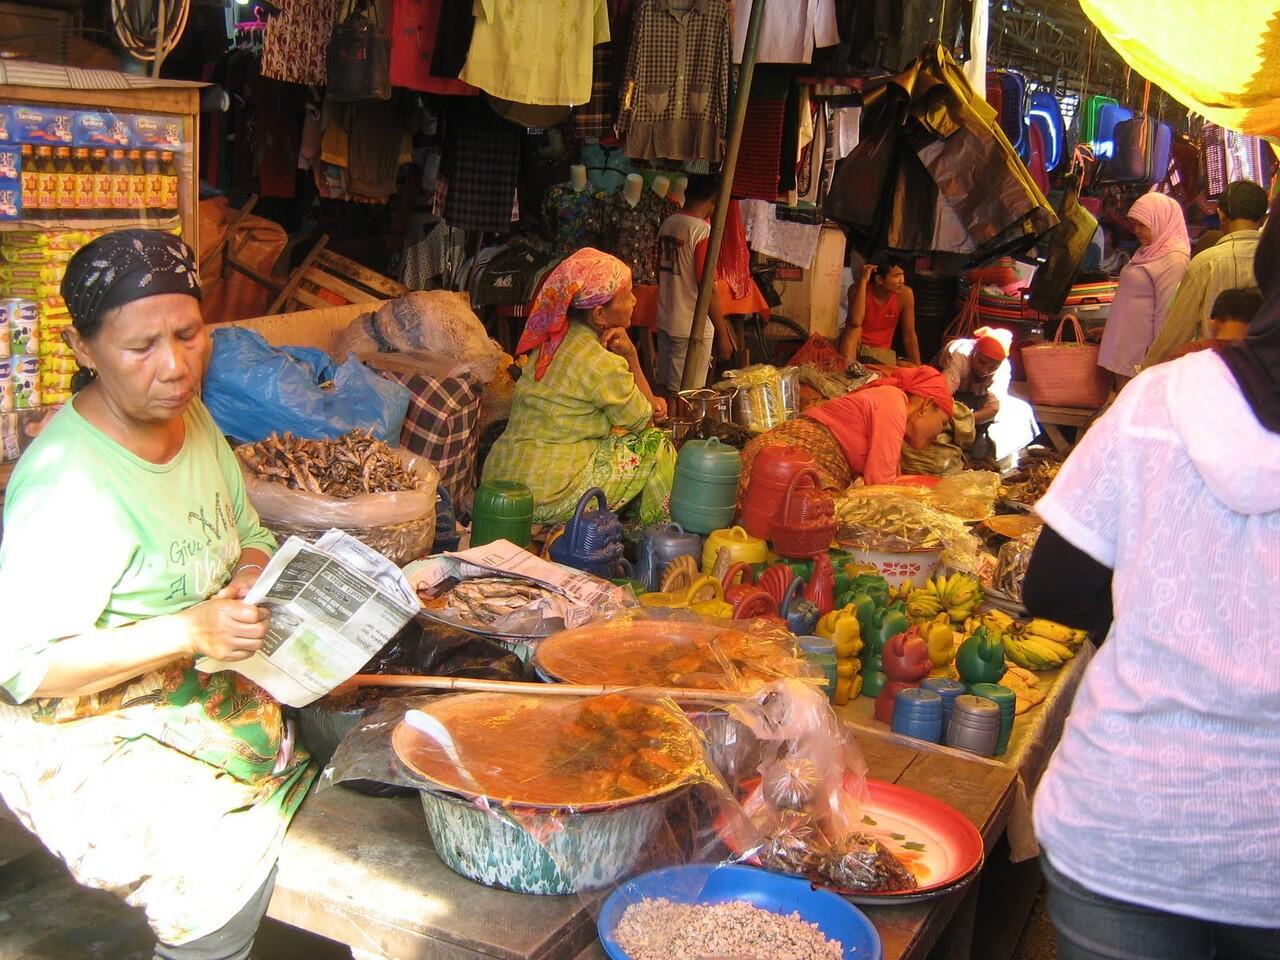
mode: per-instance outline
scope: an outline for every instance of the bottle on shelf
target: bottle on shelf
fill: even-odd
[[[165,217],[169,217],[177,215],[179,211],[179,170],[174,153],[170,151],[163,151],[161,155],[161,175],[163,183],[163,191],[162,212]]]
[[[53,148],[49,146],[38,146],[35,151],[36,155],[35,164],[38,175],[38,180],[35,211],[35,218],[48,219],[55,216],[58,179],[53,154]]]
[[[20,177],[24,218],[31,219],[35,217],[38,211],[39,193],[39,171],[36,164],[34,146],[24,144],[21,148],[21,158],[22,168]]]
[[[148,215],[146,200],[146,191],[147,177],[141,150],[132,150],[128,152],[129,172],[129,216],[144,220]]]
[[[112,185],[111,190],[111,206],[112,216],[116,218],[124,218],[128,216],[130,200],[130,170],[125,149],[111,149],[109,164]]]
[[[113,177],[109,162],[108,151],[104,148],[94,148],[91,153],[91,161],[93,181],[92,205],[95,217],[100,219],[109,218],[112,214]]]
[[[75,218],[83,220],[96,218],[97,212],[95,205],[95,175],[89,149],[84,147],[73,150],[73,162],[75,185]]]
[[[56,178],[54,208],[54,216],[60,219],[71,219],[77,216],[76,203],[76,177],[71,147],[56,147],[55,152],[55,164]]]
[[[164,197],[164,183],[158,150],[147,150],[144,154],[144,165],[146,186],[144,199],[147,218],[157,219],[165,216],[163,207]]]

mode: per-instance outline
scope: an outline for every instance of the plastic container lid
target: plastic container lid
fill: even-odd
[[[942,699],[935,691],[917,688],[906,688],[898,691],[895,697],[895,716],[901,713],[906,716],[925,718],[931,718],[940,717],[942,713]]]
[[[689,440],[682,446],[677,461],[677,472],[695,472],[699,478],[708,481],[722,480],[737,483],[741,472],[741,453],[736,449],[713,437],[705,440]]]

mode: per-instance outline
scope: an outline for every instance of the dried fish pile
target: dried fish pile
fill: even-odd
[[[1047,491],[1060,469],[1061,462],[1046,458],[1033,464],[1023,471],[1008,478],[1000,489],[1000,494],[1003,499],[1030,506],[1035,504]]]
[[[743,960],[841,960],[845,951],[840,943],[826,938],[816,924],[806,922],[796,913],[785,915],[764,910],[744,901],[732,901],[710,905],[686,905],[660,898],[642,900],[627,906],[616,930],[617,942],[633,960],[709,960],[713,958],[739,958]]]
[[[236,448],[238,456],[262,479],[286,485],[290,488],[346,500],[364,494],[409,491],[419,489],[420,483],[385,443],[366,430],[357,430],[333,440],[313,440],[298,438],[287,432],[282,435],[273,433],[264,440]]]
[[[490,625],[541,600],[551,601],[557,595],[552,591],[527,581],[498,577],[483,577],[462,581],[430,598],[422,598],[425,607],[454,615],[462,622],[473,625]]]

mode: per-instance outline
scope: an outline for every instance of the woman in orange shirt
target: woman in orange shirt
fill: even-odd
[[[865,388],[805,409],[800,418],[787,422],[751,440],[743,450],[743,464],[740,494],[745,488],[755,456],[766,446],[797,446],[814,456],[821,484],[825,489],[842,490],[860,476],[867,485],[893,483],[899,475],[903,442],[918,450],[928,447],[945,428],[955,408],[943,374],[929,366],[901,368]]]

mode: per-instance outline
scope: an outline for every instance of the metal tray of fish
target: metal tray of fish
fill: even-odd
[[[442,596],[448,598],[444,606],[423,606],[419,614],[427,619],[495,639],[514,641],[542,639],[565,628],[563,618],[556,616],[546,616],[530,609],[528,616],[520,618],[518,627],[508,622],[514,613],[544,597],[552,597],[555,593],[545,588],[518,578],[484,577],[464,580],[447,589]]]

